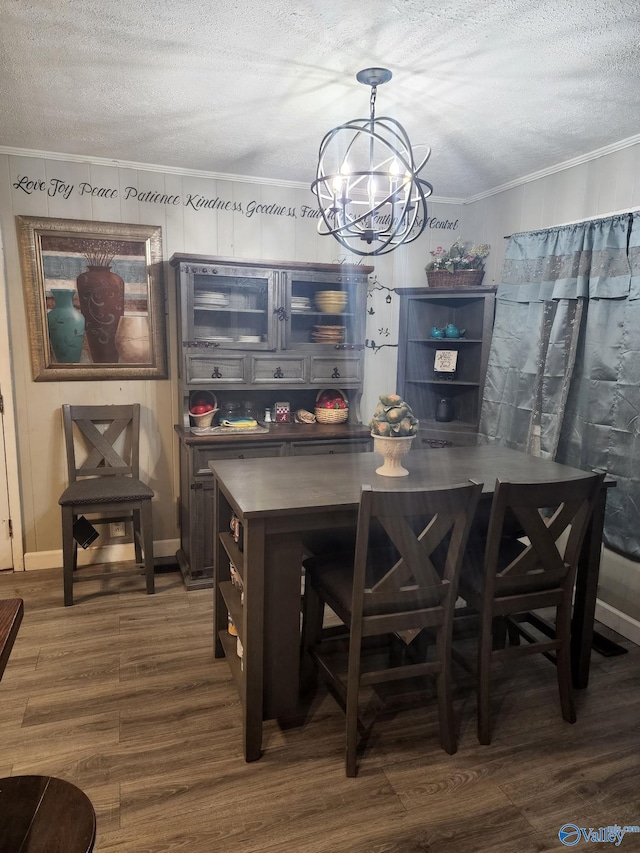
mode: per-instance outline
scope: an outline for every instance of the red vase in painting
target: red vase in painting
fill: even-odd
[[[89,266],[87,270],[77,277],[77,289],[81,311],[85,319],[85,334],[93,363],[118,363],[119,356],[116,346],[116,333],[120,319],[124,312],[124,282],[120,275],[111,271],[110,266]]]

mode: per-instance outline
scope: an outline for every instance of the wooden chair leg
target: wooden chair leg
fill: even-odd
[[[76,544],[73,535],[74,512],[72,506],[62,506],[62,536],[63,570],[64,606],[73,606],[73,590],[74,572],[76,565]]]
[[[147,594],[153,594],[155,590],[154,559],[153,552],[153,532],[151,499],[142,501],[140,510],[142,537],[142,542],[146,581],[146,590]]]
[[[347,777],[355,777],[357,773],[356,763],[358,738],[358,708],[361,658],[361,636],[350,636],[346,707],[346,737],[345,768]]]
[[[143,534],[141,514],[142,516],[141,510],[134,510],[132,515],[133,535],[135,558],[136,564],[141,565],[143,561],[143,551],[142,542]]]
[[[487,618],[483,615],[481,619],[478,643],[478,664],[477,669],[478,736],[480,744],[490,744],[490,672],[492,644],[491,618]]]
[[[576,723],[576,715],[572,683],[570,647],[570,607],[561,605],[557,608],[556,619],[556,635],[562,644],[556,653],[556,665],[561,708],[563,719],[570,723]]]
[[[307,577],[305,584],[305,591],[303,601],[303,613],[301,639],[300,672],[300,690],[302,694],[310,692],[317,684],[317,665],[311,654],[311,649],[319,640],[321,634],[324,614],[324,605]]]
[[[457,744],[452,697],[451,650],[451,638],[444,636],[445,630],[441,629],[438,634],[437,645],[437,652],[441,667],[436,680],[439,721],[440,739],[443,750],[449,754],[454,754],[457,750]]]
[[[507,635],[507,623],[504,617],[496,617],[493,621],[493,636],[492,647],[495,649],[504,649],[506,645]]]

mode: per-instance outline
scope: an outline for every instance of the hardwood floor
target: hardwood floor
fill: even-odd
[[[155,596],[144,595],[144,578],[117,578],[106,582],[76,584],[76,606],[63,608],[61,569],[0,575],[0,598],[24,597],[25,617],[0,687],[0,775],[52,774],[82,787],[96,807],[98,824],[97,853],[214,853],[510,853],[559,852],[568,849],[559,842],[558,829],[567,822],[586,827],[640,824],[640,648],[628,643],[629,654],[607,659],[594,652],[590,687],[577,695],[578,722],[573,726],[562,722],[553,667],[540,656],[519,661],[517,668],[495,671],[493,744],[480,747],[476,738],[475,697],[462,671],[456,703],[460,734],[458,754],[448,757],[438,745],[436,704],[378,718],[355,780],[344,777],[344,717],[332,698],[319,691],[305,726],[281,730],[274,721],[265,724],[265,753],[260,761],[246,765],[241,754],[239,701],[225,662],[212,658],[212,590],[185,592],[179,573],[158,573]],[[640,850],[640,835],[625,835],[620,850]],[[613,849],[615,845],[589,843],[589,850]]]

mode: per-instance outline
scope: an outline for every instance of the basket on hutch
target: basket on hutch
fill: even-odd
[[[476,287],[481,285],[484,275],[484,270],[461,270],[450,272],[443,270],[427,270],[427,276],[428,286],[435,288]]]
[[[198,391],[190,393],[189,406],[189,413],[190,417],[194,422],[196,428],[207,428],[211,425],[213,418],[218,411],[217,399],[213,392],[206,391]]]
[[[478,246],[464,243],[460,236],[447,252],[440,247],[430,253],[433,259],[426,267],[427,279],[429,287],[438,288],[471,287],[477,287],[481,285],[484,275],[484,262],[490,251],[490,246],[486,244]]]
[[[327,390],[319,391],[316,397],[314,412],[318,423],[329,424],[338,424],[346,422],[349,416],[348,399],[343,390]]]

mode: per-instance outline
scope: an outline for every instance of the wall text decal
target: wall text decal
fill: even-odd
[[[184,196],[152,190],[142,190],[132,186],[127,186],[121,191],[116,187],[94,185],[86,181],[81,182],[76,185],[54,177],[48,180],[31,178],[27,175],[21,175],[13,184],[13,188],[26,194],[43,193],[52,198],[62,198],[67,201],[73,194],[111,200],[122,198],[126,201],[132,199],[144,204],[170,206],[182,206],[198,211],[218,211],[242,214],[249,219],[255,216],[273,216],[286,218],[317,219],[321,216],[318,209],[305,204],[299,206],[283,205],[276,202],[264,202],[253,200],[246,202],[229,200],[219,196],[208,197],[199,193],[188,193]],[[427,228],[441,230],[457,230],[459,220],[439,219],[435,217],[428,217]]]

